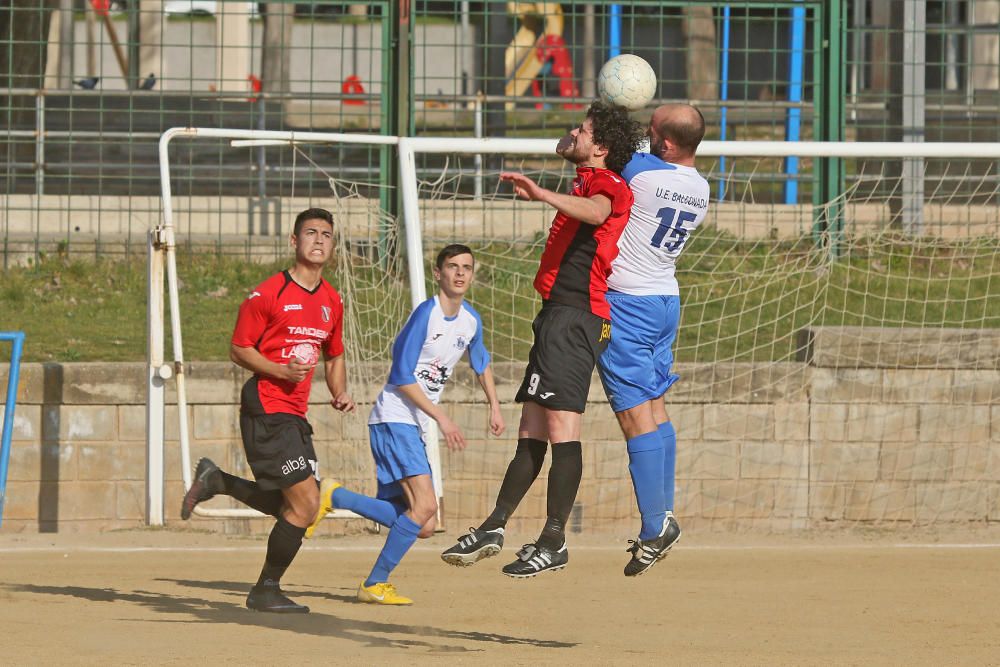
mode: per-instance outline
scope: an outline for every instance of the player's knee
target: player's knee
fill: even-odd
[[[411,511],[416,522],[422,526],[426,525],[432,519],[436,517],[437,509],[436,499],[430,498],[428,499],[417,499]]]
[[[626,438],[632,438],[645,433],[650,432],[656,429],[656,423],[653,417],[651,406],[648,402],[635,407],[616,413],[621,428]]]
[[[298,524],[303,522],[307,525],[312,522],[319,510],[320,505],[318,493],[315,497],[310,497],[298,499],[293,503],[288,506],[288,512],[294,516]]]
[[[418,534],[418,538],[424,539],[434,536],[437,523],[436,512],[423,524]]]

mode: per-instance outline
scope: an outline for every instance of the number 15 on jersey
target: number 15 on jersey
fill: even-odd
[[[655,248],[663,247],[669,252],[677,251],[684,244],[689,231],[682,226],[686,223],[693,222],[696,218],[696,214],[689,211],[680,211],[679,216],[677,210],[671,207],[664,207],[657,212],[657,217],[660,222],[649,244]]]

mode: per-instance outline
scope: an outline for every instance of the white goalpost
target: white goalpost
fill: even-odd
[[[677,359],[700,363],[755,363],[777,368],[795,357],[787,342],[800,325],[822,326],[833,322],[822,312],[832,301],[824,272],[831,261],[824,251],[791,260],[782,241],[815,238],[816,211],[833,210],[848,221],[848,238],[829,241],[871,253],[894,252],[879,235],[899,228],[915,237],[935,233],[951,248],[960,247],[964,238],[999,234],[996,171],[970,176],[960,165],[969,160],[1000,161],[1000,143],[919,143],[725,142],[705,141],[699,149],[700,169],[714,188],[706,226],[713,229],[696,260],[710,267],[690,282]],[[369,145],[397,147],[403,236],[410,307],[427,299],[425,265],[433,243],[476,241],[477,279],[470,296],[484,319],[499,378],[515,383],[530,344],[530,323],[539,303],[530,285],[553,210],[496,193],[495,168],[483,164],[491,159],[505,162],[504,168],[529,172],[553,187],[566,187],[574,174],[554,152],[556,139],[403,138],[356,134],[184,128],[173,128],[160,139],[160,171],[163,202],[163,221],[149,233],[147,436],[147,523],[163,524],[166,384],[175,382],[183,487],[190,487],[192,458],[187,409],[169,148],[173,139],[227,141],[233,146]],[[781,172],[772,167],[785,157],[840,158],[849,165],[846,191],[835,201],[784,206],[760,196],[773,184],[762,175]],[[943,175],[928,176],[928,189],[896,186],[885,162],[947,160]],[[690,488],[722,507],[715,477],[694,471]],[[439,497],[444,497],[444,476],[436,432],[431,432],[427,444]],[[858,306],[847,303],[837,322],[874,321],[868,308],[875,295]],[[199,515],[213,517],[260,517],[254,510],[195,508]],[[734,312],[732,304],[755,292],[767,293],[751,312]],[[734,259],[741,252],[758,253],[764,266],[781,268],[776,274]],[[165,304],[169,303],[173,359],[165,358]],[[885,327],[905,327],[914,323],[889,313],[874,322]],[[726,419],[744,420],[737,426],[748,433],[755,417],[738,411]],[[630,508],[627,485],[606,504]],[[803,297],[785,305],[773,294],[795,291]],[[477,462],[485,478],[494,478],[489,458]],[[728,400],[745,404],[756,400],[734,394]],[[802,303],[819,295],[828,300],[822,304]],[[688,318],[701,319],[702,328],[688,327]],[[727,194],[724,201],[716,202],[716,185]],[[402,320],[384,324],[387,330],[397,330]],[[758,490],[745,486],[748,497],[759,498]],[[854,474],[845,462],[836,474]],[[725,172],[718,169],[721,156],[727,157]],[[356,515],[338,511],[333,517],[350,518]],[[893,473],[903,478],[911,472],[899,468]],[[485,507],[486,498],[468,501]]]
[[[147,466],[146,517],[148,525],[164,525],[164,488],[165,382],[173,377],[175,383],[178,418],[178,431],[184,489],[190,488],[192,471],[182,336],[176,256],[176,232],[173,219],[170,166],[168,148],[174,138],[194,139],[201,138],[228,139],[235,146],[256,146],[322,142],[381,146],[398,144],[395,137],[333,133],[249,131],[214,128],[173,128],[162,134],[159,145],[161,188],[163,215],[161,224],[151,231],[148,238],[149,271],[148,284],[148,354],[149,366],[147,392]],[[194,511],[199,516],[236,518],[259,517],[264,515],[252,509],[214,509],[197,506]],[[173,349],[172,364],[165,363],[164,346],[165,341],[164,290],[170,303],[170,327]],[[352,512],[337,510],[331,515],[336,518],[360,518]]]

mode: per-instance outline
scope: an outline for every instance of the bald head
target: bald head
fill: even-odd
[[[653,113],[650,123],[651,152],[658,154],[668,162],[678,163],[693,162],[698,147],[705,134],[705,123],[702,114],[696,107],[686,104],[668,104],[658,107]]]

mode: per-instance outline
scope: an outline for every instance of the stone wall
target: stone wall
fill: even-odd
[[[843,330],[813,330],[804,362],[744,364],[679,364],[682,381],[672,389],[668,408],[679,432],[677,511],[687,525],[727,529],[757,528],[779,530],[812,527],[830,522],[912,526],[915,521],[1000,521],[1000,358],[988,332],[979,332],[979,355],[948,367],[900,368],[905,358],[928,358],[919,348],[970,337],[968,331],[928,338],[926,332],[880,338]],[[23,364],[2,531],[7,532],[97,531],[143,525],[145,483],[144,364]],[[487,437],[482,394],[468,370],[457,372],[445,399],[470,443],[465,453],[443,453],[446,523],[453,532],[475,523],[490,508],[512,450],[519,409],[512,402],[518,367],[497,368],[508,434],[501,438]],[[571,528],[627,534],[634,528],[637,516],[619,429],[595,380],[584,422],[584,477]],[[228,470],[248,475],[239,439],[237,401],[244,373],[228,363],[191,363],[188,371],[192,457],[210,456]],[[318,382],[310,411],[322,471],[364,492],[375,490],[365,425],[370,404],[361,404],[357,415],[344,417],[326,406],[326,386]],[[168,525],[177,526],[182,487],[175,406],[167,407],[166,500]],[[510,528],[533,533],[545,517],[544,483],[536,483]],[[192,527],[235,532],[267,530],[267,520],[193,520]],[[325,532],[361,531],[365,521],[324,523]],[[354,386],[355,398],[371,401],[377,386]],[[830,363],[833,340],[850,368]],[[6,388],[6,367],[0,367],[0,395]],[[213,506],[226,507],[228,500],[214,500]]]

